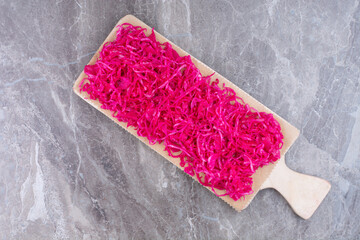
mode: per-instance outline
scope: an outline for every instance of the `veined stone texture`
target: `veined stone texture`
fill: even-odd
[[[360,91],[359,86],[360,48],[360,1],[344,0],[299,1],[269,0],[209,0],[109,1],[61,0],[10,1],[0,0],[0,239],[360,239]],[[128,14],[133,14],[181,47],[230,80],[299,129],[301,135],[286,155],[287,164],[294,170],[326,179],[332,183],[332,189],[313,216],[306,221],[297,216],[282,197],[274,190],[261,190],[247,209],[239,214],[222,201],[77,96],[72,91],[73,83],[118,20]]]

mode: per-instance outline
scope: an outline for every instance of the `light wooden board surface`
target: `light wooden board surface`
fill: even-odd
[[[299,135],[299,130],[245,92],[228,80],[210,68],[200,61],[193,57],[192,58],[193,62],[203,75],[209,75],[215,72],[213,78],[219,79],[221,85],[223,83],[228,87],[232,88],[237,94],[241,98],[252,107],[262,112],[272,113],[281,126],[282,132],[284,136],[284,144],[281,150],[282,158]],[[99,101],[88,99],[88,95],[85,91],[80,93],[79,88],[80,82],[87,76],[83,71],[76,81],[73,87],[74,92],[90,104],[136,137],[158,153],[181,169],[183,169],[179,164],[180,160],[175,158],[170,157],[164,149],[164,145],[160,144],[150,145],[145,137],[139,137],[136,132],[132,127],[127,128],[125,122],[119,122],[116,118],[112,117],[112,113],[108,110],[101,109]],[[246,208],[257,193],[276,165],[276,164],[271,164],[257,170],[253,177],[254,182],[253,185],[253,189],[254,193],[245,197],[245,199],[235,201],[228,196],[220,197],[223,200],[238,211],[240,211]],[[91,65],[95,63],[99,55],[99,51],[101,50],[104,43],[115,40],[116,36],[117,26],[123,23],[129,23],[136,26],[140,26],[147,29],[146,35],[151,34],[151,28],[140,20],[130,14],[121,19],[110,33],[88,64]],[[156,37],[159,42],[169,42],[178,53],[180,56],[191,55],[155,31]],[[196,177],[193,178],[197,181]],[[208,189],[212,192],[210,188]]]
[[[305,219],[309,219],[314,213],[329,192],[331,188],[331,184],[327,181],[323,179],[316,177],[296,172],[290,169],[286,165],[284,156],[278,162],[276,166],[266,181],[262,185],[261,189],[269,188],[273,188],[277,190],[287,201],[296,214]]]

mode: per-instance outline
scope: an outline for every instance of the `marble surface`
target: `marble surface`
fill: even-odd
[[[192,0],[174,1],[92,1],[74,0],[40,1],[0,0],[0,233],[0,239],[360,239],[360,91],[359,87],[360,45],[360,1],[344,0],[301,1],[267,0],[246,1],[226,0],[198,1]],[[284,199],[274,190],[261,190],[246,210],[239,214],[224,203],[78,97],[71,91],[74,81],[118,20],[127,14],[133,14],[232,81],[301,130],[300,137],[286,155],[287,164],[294,170],[328,179],[332,184],[332,190],[310,220],[303,220],[296,216]]]

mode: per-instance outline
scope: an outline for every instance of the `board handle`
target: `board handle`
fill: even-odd
[[[282,157],[274,168],[272,172],[266,181],[262,185],[261,189],[270,188],[274,188],[285,198],[296,214],[305,219],[309,219],[313,214],[328,193],[332,185],[327,181],[323,179],[316,177],[299,173],[292,170],[286,166],[284,157]]]

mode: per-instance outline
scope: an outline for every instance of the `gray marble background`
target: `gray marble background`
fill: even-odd
[[[81,0],[35,1],[0,1],[0,239],[360,239],[360,107],[359,71],[360,55],[360,1],[345,0],[299,1],[272,0],[240,1],[233,0],[205,1],[85,1]],[[301,130],[301,135],[286,156],[287,164],[294,170],[327,179],[333,184],[329,194],[310,220],[305,221],[295,215],[284,199],[274,190],[262,190],[243,213],[236,212],[224,203],[78,97],[71,91],[74,81],[118,20],[127,14],[133,14],[248,92]]]

